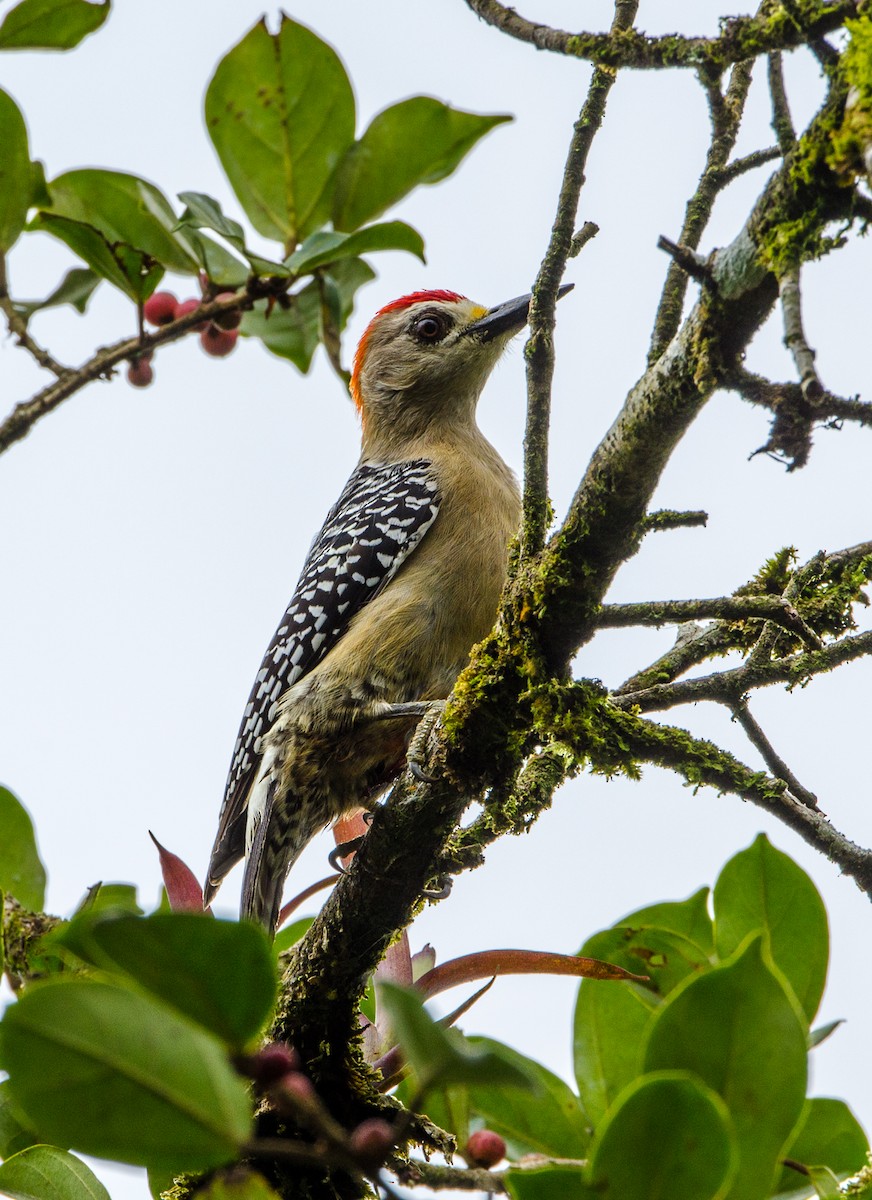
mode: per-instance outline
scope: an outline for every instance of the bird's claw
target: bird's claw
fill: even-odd
[[[424,783],[434,783],[438,782],[439,777],[426,772],[422,767],[417,759],[407,757],[407,767],[412,776],[418,781]]]
[[[359,850],[365,838],[361,836],[342,843],[337,844],[328,855],[328,863],[334,870],[341,874],[347,874],[347,870],[342,864],[341,859],[345,858]]]

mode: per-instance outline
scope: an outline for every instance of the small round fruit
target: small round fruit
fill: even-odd
[[[214,324],[224,330],[234,330],[240,325],[242,318],[241,311],[237,308],[227,311],[212,318]],[[234,298],[234,293],[230,292],[221,292],[213,298],[217,301],[228,300]]]
[[[382,1165],[395,1144],[395,1133],[391,1124],[380,1118],[364,1119],[352,1132],[349,1141],[349,1148],[353,1157],[366,1169],[374,1169]]]
[[[317,1102],[317,1094],[314,1086],[309,1078],[300,1071],[291,1071],[282,1078],[279,1085],[282,1091],[297,1099],[305,1106]]]
[[[177,303],[173,319],[178,319],[198,310],[201,306],[203,302],[195,298],[190,298]],[[205,330],[208,326],[208,322],[204,321],[191,327],[196,330]]]
[[[152,384],[154,377],[154,372],[150,362],[150,355],[133,359],[129,364],[127,370],[127,379],[130,385],[139,388],[145,388]]]
[[[258,1085],[264,1088],[271,1086],[283,1079],[292,1072],[299,1072],[300,1062],[299,1056],[293,1048],[285,1043],[275,1042],[267,1045],[251,1058],[247,1065],[249,1073]]]
[[[175,318],[178,301],[174,294],[164,291],[156,291],[144,302],[143,313],[146,321],[155,326],[161,326],[172,322]]]
[[[238,337],[238,330],[225,330],[217,328],[214,324],[210,324],[200,335],[200,342],[205,352],[211,356],[218,357],[224,357],[230,354],[235,347]]]
[[[474,1132],[470,1135],[464,1152],[464,1156],[470,1165],[481,1167],[489,1169],[498,1164],[506,1156],[506,1144],[503,1138],[492,1130],[482,1129]]]

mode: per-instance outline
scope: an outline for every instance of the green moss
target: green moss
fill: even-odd
[[[846,23],[850,39],[842,55],[841,66],[850,91],[842,122],[831,134],[827,161],[830,168],[847,182],[852,183],[857,176],[865,176],[868,172],[863,157],[872,145],[872,17],[864,16]]]

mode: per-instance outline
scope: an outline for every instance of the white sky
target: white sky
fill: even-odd
[[[320,355],[309,379],[250,342],[225,361],[206,359],[193,339],[157,355],[155,387],[135,392],[119,377],[72,398],[0,461],[3,620],[0,629],[0,775],[33,813],[49,877],[48,909],[66,914],[96,879],[136,881],[146,907],[158,897],[159,871],[147,828],[203,875],[236,728],[259,660],[290,594],[309,542],[356,460],[357,430],[350,406]],[[705,791],[694,797],[676,778],[652,769],[641,784],[582,779],[567,787],[530,835],[492,848],[485,868],[458,880],[451,900],[424,913],[411,932],[413,947],[431,941],[441,960],[480,948],[523,946],[574,952],[586,937],[642,904],[690,895],[763,828],[810,872],[827,900],[833,939],[830,981],[819,1022],[846,1016],[849,1023],[813,1055],[814,1094],[843,1096],[871,1126],[868,899],[790,832],[752,806]],[[478,112],[515,112],[517,121],[492,133],[448,182],[415,194],[395,211],[425,234],[429,265],[396,253],[372,258],[380,277],[360,293],[344,357],[376,307],[420,287],[449,287],[492,305],[529,288],[547,240],[569,132],[589,78],[587,67],[515,43],[478,22],[461,0],[433,4],[300,0],[289,10],[339,49],[357,90],[360,129],[385,105],[420,92]],[[580,218],[596,220],[602,232],[568,270],[577,290],[559,306],[552,493],[561,514],[594,447],[642,368],[666,260],[654,247],[661,232],[674,237],[708,144],[704,97],[690,74],[622,76],[590,161]],[[105,28],[68,55],[5,54],[0,79],[28,116],[32,155],[44,159],[49,177],[79,165],[128,169],[153,180],[171,197],[185,189],[208,192],[241,217],[204,132],[200,101],[214,64],[262,14],[254,0],[119,1]],[[654,506],[707,509],[709,528],[653,537],[615,583],[612,600],[722,595],[746,580],[775,549],[794,542],[804,556],[868,539],[868,433],[820,431],[809,468],[792,475],[753,451],[767,439],[767,420],[732,396],[718,396],[675,454]],[[845,668],[792,696],[772,689],[751,705],[777,746],[838,826],[862,845],[872,842],[864,765],[872,666]],[[870,244],[859,242],[806,272],[806,328],[825,384],[841,394],[869,393],[868,306],[861,303],[872,268]],[[502,1038],[571,1078],[571,981],[500,981],[466,1019],[465,1029]],[[70,363],[133,329],[133,306],[103,285],[84,320],[68,309],[36,317],[32,332]],[[480,407],[481,425],[510,463],[520,466],[525,384],[520,339],[495,373]],[[609,633],[583,652],[578,670],[615,684],[670,645],[666,632]],[[73,260],[59,244],[41,236],[23,238],[9,262],[15,295],[46,295]],[[711,0],[642,2],[639,24],[651,31],[712,32],[723,9]],[[0,401],[4,413],[46,381],[9,339],[0,345]],[[704,250],[731,239],[766,176],[760,171],[734,185],[718,208]],[[796,122],[811,113],[821,92],[816,65],[802,52],[786,63]],[[777,320],[756,340],[748,364],[777,378],[794,377]],[[723,714],[701,707],[671,717],[757,761]],[[739,152],[772,144],[760,69]],[[565,0],[530,0],[524,14],[572,28],[580,7]],[[147,1193],[142,1175],[99,1167],[116,1200],[141,1200]],[[324,873],[328,835],[308,849],[289,886],[295,891]],[[590,26],[608,24],[611,5],[593,0],[582,7]],[[220,893],[220,911],[234,913],[238,875]],[[181,297],[193,293],[188,282],[167,280]]]

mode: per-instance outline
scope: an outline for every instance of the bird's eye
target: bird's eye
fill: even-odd
[[[447,332],[448,324],[444,319],[434,314],[425,314],[415,319],[412,328],[413,335],[420,341],[433,343],[442,339]]]

